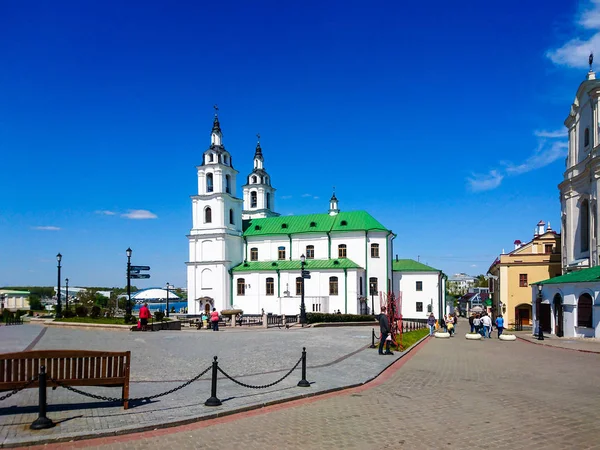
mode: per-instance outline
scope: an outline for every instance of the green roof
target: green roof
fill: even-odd
[[[595,266],[590,268],[577,271],[569,273],[532,284],[539,284],[543,285],[548,284],[571,283],[596,282],[600,282],[600,266]]]
[[[390,231],[369,214],[365,211],[353,211],[351,212],[341,212],[335,215],[323,214],[315,214],[251,219],[243,222],[244,236],[282,235],[305,233],[324,233],[332,231],[369,231],[373,230],[386,231]]]
[[[398,260],[394,260],[392,269],[393,271],[410,272],[440,272],[439,270],[426,265],[411,259],[400,259]]]
[[[232,271],[237,272],[250,272],[275,270],[290,271],[301,271],[301,260],[279,260],[277,261],[247,261],[233,268]],[[318,260],[306,259],[305,270],[345,269],[359,269],[363,268],[349,259],[343,258],[341,259],[334,259]]]

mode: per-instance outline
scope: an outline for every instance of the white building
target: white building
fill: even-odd
[[[450,293],[463,295],[467,293],[471,287],[475,285],[476,278],[465,273],[459,273],[452,276],[453,277],[449,277],[447,282]]]
[[[533,286],[532,297],[534,323],[541,323],[553,334],[569,337],[600,337],[600,270],[598,253],[600,224],[598,220],[598,197],[600,193],[600,84],[591,68],[590,59],[590,69],[585,80],[579,86],[568,116],[564,123],[568,130],[568,153],[563,181],[559,185],[561,206],[562,234],[562,276],[543,281]],[[538,293],[538,285],[541,289]]]
[[[397,259],[393,261],[393,288],[394,292],[402,292],[402,314],[404,318],[427,318],[432,311],[437,319],[440,315],[440,311],[444,311],[445,277],[441,271],[411,259]]]
[[[30,292],[28,291],[9,290],[5,289],[5,290],[0,289],[0,309],[7,309],[13,311],[25,309],[29,309],[29,300]]]
[[[198,193],[192,197],[192,228],[189,235],[188,288],[188,314],[196,314],[214,308],[220,310],[234,307],[250,313],[298,314],[302,290],[301,255],[305,256],[305,270],[310,271],[310,279],[304,279],[306,312],[333,312],[339,310],[343,313],[353,314],[370,312],[369,293],[388,292],[392,287],[392,259],[394,234],[365,211],[341,212],[335,194],[330,199],[328,213],[281,217],[275,210],[275,191],[265,167],[260,142],[256,145],[253,168],[242,187],[243,199],[236,197],[236,179],[238,171],[233,168],[232,157],[223,144],[219,118],[215,115],[211,136],[211,145],[203,154],[202,164],[197,167]],[[429,277],[423,274],[426,294],[419,293],[424,315],[432,298],[439,302],[429,285]],[[394,290],[400,289],[400,278],[394,277]],[[375,312],[381,311],[377,294],[374,306]]]

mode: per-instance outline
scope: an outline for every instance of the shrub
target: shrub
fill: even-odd
[[[66,309],[63,314],[64,318],[72,318],[76,316],[75,312],[71,309]]]
[[[100,317],[102,312],[101,308],[99,306],[95,305],[91,308],[90,317],[96,319]]]
[[[10,311],[8,309],[4,309],[2,313],[2,321],[5,322],[6,322],[7,319],[11,319],[14,318],[14,314]]]
[[[75,311],[77,316],[80,317],[87,317],[88,313],[88,309],[86,306],[80,305],[78,306],[77,306]]]
[[[161,321],[164,319],[165,315],[166,314],[162,311],[155,311],[154,314],[154,319],[157,321]]]
[[[370,315],[341,314],[314,313],[307,313],[307,322],[310,323],[333,322],[375,322],[374,316]]]

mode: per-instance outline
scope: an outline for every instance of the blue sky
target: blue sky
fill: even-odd
[[[365,209],[397,234],[393,251],[403,258],[414,258],[450,273],[484,273],[502,249],[511,250],[514,239],[529,240],[540,218],[559,228],[560,208],[557,185],[563,176],[566,143],[563,123],[579,83],[585,78],[589,50],[600,50],[600,2],[557,1],[511,2],[369,2],[360,1],[302,2],[0,1],[0,150],[3,172],[0,178],[0,285],[55,285],[57,252],[63,254],[63,275],[74,285],[122,286],[125,282],[125,248],[133,248],[133,264],[151,265],[152,279],[135,283],[141,287],[186,283],[187,235],[191,226],[191,196],[197,189],[195,168],[209,144],[213,104],[218,103],[225,144],[242,179],[251,169],[257,132],[260,136],[266,166],[277,189],[276,206],[281,215],[326,212],[333,185],[343,210]]]

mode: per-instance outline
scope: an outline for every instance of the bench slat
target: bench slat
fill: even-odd
[[[101,370],[101,378],[106,378],[107,374],[107,357],[102,357]]]

